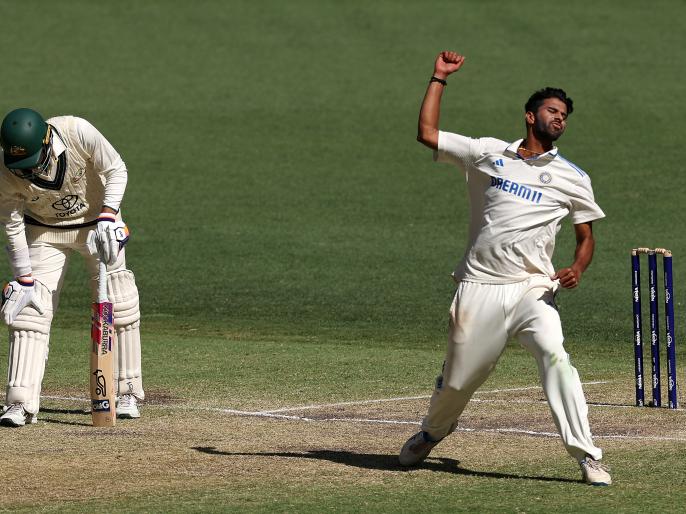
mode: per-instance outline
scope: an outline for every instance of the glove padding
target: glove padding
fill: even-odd
[[[122,221],[117,221],[112,213],[109,217],[101,213],[97,224],[96,229],[90,232],[86,242],[89,252],[93,255],[98,254],[101,261],[107,265],[111,265],[115,263],[121,250],[129,240],[129,231],[127,225]]]
[[[11,325],[23,309],[28,306],[33,307],[39,314],[43,314],[44,310],[35,287],[33,279],[20,278],[5,285],[2,294],[2,306],[0,310],[6,324]]]

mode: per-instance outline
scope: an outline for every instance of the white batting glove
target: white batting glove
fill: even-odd
[[[98,254],[101,261],[107,265],[112,265],[116,260],[120,251],[129,240],[129,229],[123,221],[117,221],[115,215],[111,213],[101,213],[95,230],[91,231],[88,236],[86,244],[87,244],[89,251],[92,255]]]
[[[2,294],[2,306],[0,310],[6,324],[11,325],[19,314],[25,307],[30,306],[34,308],[39,314],[43,314],[44,310],[37,293],[34,280],[30,277],[17,277],[17,279],[5,285]]]

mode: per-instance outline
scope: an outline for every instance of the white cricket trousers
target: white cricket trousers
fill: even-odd
[[[525,281],[512,284],[483,284],[463,281],[459,283],[450,311],[448,347],[442,375],[438,378],[422,428],[432,440],[439,440],[455,430],[459,417],[474,393],[492,372],[509,339],[514,338],[535,357],[542,386],[554,420],[566,449],[577,460],[582,460],[587,454],[597,460],[602,459],[602,450],[594,446],[588,421],[588,409],[577,370],[571,365],[569,356],[564,349],[561,323],[554,301],[555,282],[544,276],[536,276]]]

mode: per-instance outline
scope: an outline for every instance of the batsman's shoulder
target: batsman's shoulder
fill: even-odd
[[[47,119],[46,122],[47,123],[54,126],[59,126],[69,122],[75,119],[75,117],[70,115],[58,115],[60,116],[55,116]]]
[[[0,196],[5,198],[17,194],[17,192],[25,190],[25,184],[21,182],[22,180],[14,175],[7,169],[2,161],[2,153],[0,150]]]

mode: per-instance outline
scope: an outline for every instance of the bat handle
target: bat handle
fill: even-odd
[[[106,264],[101,261],[99,262],[98,285],[98,303],[106,302],[108,301],[107,288],[107,281],[106,277],[107,273],[107,269]]]

